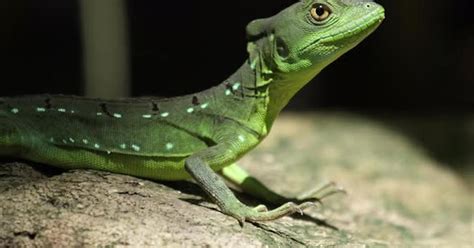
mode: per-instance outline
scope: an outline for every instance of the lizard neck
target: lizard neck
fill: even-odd
[[[237,83],[241,85],[242,86],[244,90],[254,90],[256,87],[256,75],[254,70],[252,70],[251,66],[250,66],[248,61],[246,61],[239,69],[226,80],[225,79],[224,84],[227,83],[233,84]]]
[[[259,123],[255,125],[262,126],[262,135],[265,136],[270,130],[275,120],[279,114],[298,91],[302,88],[315,76],[320,72],[315,72],[301,73],[297,75],[286,76],[282,76],[276,73],[270,72],[263,73],[259,72],[259,65],[254,69],[247,60],[242,66],[221,85],[221,87],[226,87],[239,97],[239,92],[233,92],[232,86],[240,85],[240,95],[246,104],[246,108],[252,108],[252,114],[249,118],[252,122]]]
[[[269,96],[268,91],[268,86],[262,87],[257,87],[256,80],[256,73],[247,60],[244,64],[221,84],[205,92],[204,94],[213,96],[215,104],[211,104],[210,109],[215,115],[219,115],[240,125],[253,132],[260,139],[268,134],[267,128],[265,124],[265,120],[267,112]]]
[[[289,102],[298,92],[300,90],[316,76],[320,72],[313,72],[303,73],[298,75],[294,75],[290,77],[282,77],[277,74],[271,76],[272,80],[268,87],[269,97],[267,116],[266,120],[267,126],[271,127],[273,123],[276,118]]]

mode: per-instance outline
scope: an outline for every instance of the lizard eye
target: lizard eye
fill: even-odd
[[[329,7],[327,5],[321,4],[317,4],[313,6],[311,10],[311,15],[313,19],[317,22],[322,22],[326,20],[331,15],[331,11]]]

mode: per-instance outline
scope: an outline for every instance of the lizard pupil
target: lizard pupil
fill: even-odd
[[[321,23],[327,19],[328,19],[331,14],[331,9],[327,6],[323,4],[318,4],[314,6],[313,6],[311,10],[311,15],[314,21],[316,21],[316,24]]]
[[[316,13],[318,16],[322,16],[325,14],[325,10],[326,11],[324,6],[323,5],[319,5],[316,9]]]

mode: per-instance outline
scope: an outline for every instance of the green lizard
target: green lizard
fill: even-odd
[[[40,95],[27,97],[0,98],[0,155],[17,157],[67,169],[95,169],[160,180],[179,180],[193,178],[225,214],[232,216],[241,222],[271,220],[301,211],[319,200],[313,194],[304,199],[286,198],[273,192],[251,177],[234,163],[261,142],[268,134],[276,117],[294,95],[326,66],[354,47],[376,29],[384,18],[384,8],[369,0],[301,0],[272,17],[253,21],[247,26],[249,58],[238,70],[220,85],[195,94],[167,99],[141,98],[114,100],[90,99],[81,97]],[[283,204],[277,208],[269,211],[264,205],[249,207],[239,201],[216,172],[242,187],[245,191],[269,202]]]

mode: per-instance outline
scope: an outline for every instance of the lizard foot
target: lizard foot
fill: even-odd
[[[316,187],[300,195],[294,199],[290,199],[297,203],[301,203],[310,201],[320,203],[322,206],[323,204],[322,200],[330,196],[341,193],[343,194],[347,194],[347,191],[343,188],[338,185],[334,182],[331,182],[324,184],[321,186]]]
[[[291,202],[286,203],[277,208],[272,210],[268,210],[266,206],[260,205],[254,208],[249,207],[239,202],[239,203],[232,207],[224,209],[223,210],[225,213],[235,218],[239,221],[240,225],[243,226],[246,221],[252,222],[269,221],[277,219],[297,213],[304,215],[303,210],[316,204],[312,201],[309,201],[298,204]]]

